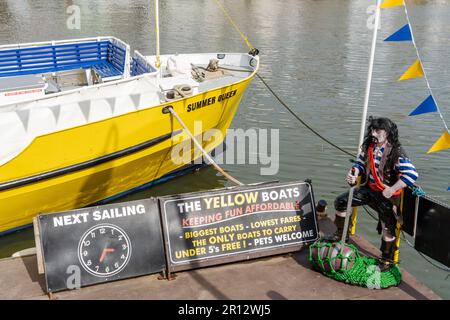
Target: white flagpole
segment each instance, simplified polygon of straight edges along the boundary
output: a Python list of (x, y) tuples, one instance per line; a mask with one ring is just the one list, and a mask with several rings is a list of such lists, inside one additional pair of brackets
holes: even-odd
[[(368, 75), (366, 85), (363, 114), (361, 123), (359, 141), (358, 148), (358, 152), (356, 160), (358, 160), (360, 152), (364, 139), (366, 122), (369, 101), (372, 78), (373, 68), (374, 62), (378, 28), (380, 23), (380, 12), (381, 0), (377, 0), (374, 28), (372, 41), (372, 45), (369, 63)], [(352, 203), (355, 186), (350, 188), (348, 199), (343, 233), (341, 240), (345, 244), (348, 228), (349, 220), (352, 213)]]

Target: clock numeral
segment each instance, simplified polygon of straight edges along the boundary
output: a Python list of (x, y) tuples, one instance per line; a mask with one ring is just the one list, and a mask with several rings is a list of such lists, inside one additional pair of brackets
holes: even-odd
[(91, 241), (87, 240), (83, 242), (83, 245), (86, 246), (90, 246), (90, 242)]
[(101, 234), (105, 234), (106, 231), (105, 228), (101, 228), (99, 229), (100, 233)]
[(122, 260), (126, 259), (125, 255), (123, 253), (121, 256), (121, 259), (124, 259)]
[(122, 244), (122, 249), (125, 250), (126, 250), (128, 246), (126, 244)]
[(96, 237), (95, 232), (91, 232), (90, 236), (92, 237), (90, 238), (95, 238)]
[(105, 271), (107, 274), (110, 270), (108, 265), (105, 269)]
[(119, 264), (117, 261), (114, 265), (114, 266), (116, 269), (119, 268)]
[(90, 261), (89, 259), (86, 263), (87, 266), (90, 266), (92, 263), (91, 259)]
[(98, 264), (96, 267), (95, 265), (95, 271), (98, 272), (99, 268)]
[(114, 235), (114, 229), (111, 229), (111, 234)]
[(124, 236), (120, 235), (118, 237), (120, 242), (121, 240), (122, 242), (123, 237)]
[(83, 252), (83, 256), (87, 256), (88, 255), (88, 251), (86, 250), (84, 251)]

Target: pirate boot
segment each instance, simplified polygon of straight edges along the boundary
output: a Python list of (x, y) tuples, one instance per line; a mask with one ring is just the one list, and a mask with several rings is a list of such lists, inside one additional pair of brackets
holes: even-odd
[(394, 265), (394, 259), (395, 249), (396, 251), (395, 239), (391, 241), (388, 242), (383, 239), (382, 240), (380, 249), (381, 251), (381, 258), (379, 266), (381, 272), (387, 271), (389, 269)]

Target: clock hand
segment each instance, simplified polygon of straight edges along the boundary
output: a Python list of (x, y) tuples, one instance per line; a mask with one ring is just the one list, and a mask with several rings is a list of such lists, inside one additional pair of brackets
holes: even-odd
[(99, 262), (103, 262), (107, 254), (110, 253), (114, 252), (116, 250), (113, 248), (104, 248), (100, 257), (100, 258)]

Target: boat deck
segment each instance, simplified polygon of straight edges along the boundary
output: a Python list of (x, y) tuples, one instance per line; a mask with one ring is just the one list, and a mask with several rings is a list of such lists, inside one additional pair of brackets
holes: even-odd
[[(176, 280), (158, 280), (158, 274), (102, 284), (71, 291), (56, 293), (49, 297), (44, 293), (45, 283), (44, 276), (37, 273), (36, 255), (19, 258), (9, 258), (0, 260), (0, 299), (132, 299), (189, 300), (218, 299), (222, 300), (233, 299), (252, 300), (257, 299), (261, 300), (272, 299), (279, 300), (340, 299), (425, 300), (441, 298), (403, 269), (403, 281), (399, 286), (383, 290), (375, 290), (349, 285), (332, 280), (311, 269), (310, 264), (307, 260), (308, 252), (307, 248), (295, 253), (263, 258), (242, 262), (176, 273)], [(378, 250), (363, 238), (356, 236), (352, 240), (364, 253), (379, 254)], [(328, 218), (319, 222), (320, 229), (325, 232), (332, 230), (333, 224)]]

